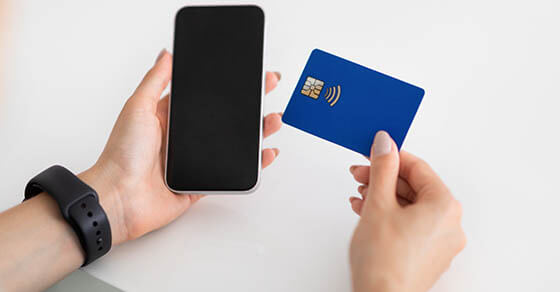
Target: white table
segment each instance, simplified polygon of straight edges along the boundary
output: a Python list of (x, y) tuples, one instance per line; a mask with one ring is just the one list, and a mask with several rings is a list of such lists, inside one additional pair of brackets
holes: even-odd
[[(283, 110), (311, 49), (318, 47), (426, 88), (427, 94), (403, 148), (426, 158), (441, 175), (464, 206), (464, 225), (468, 238), (467, 246), (432, 291), (557, 291), (560, 287), (558, 278), (560, 202), (558, 182), (560, 160), (559, 107), (560, 50), (558, 1), (410, 1), (261, 1), (268, 20), (267, 67), (284, 75), (279, 87), (265, 99), (266, 113)], [(131, 291), (346, 291), (350, 289), (347, 248), (357, 217), (351, 212), (347, 197), (357, 192), (347, 167), (365, 160), (361, 156), (288, 127), (265, 143), (282, 148), (278, 161), (264, 172), (261, 188), (251, 196), (206, 198), (173, 223), (136, 241), (115, 248), (110, 254), (87, 268), (88, 272), (120, 288)], [(52, 163), (61, 163), (78, 172), (94, 163), (126, 98), (130, 95), (162, 47), (171, 48), (173, 15), (186, 1), (12, 1), (11, 34), (7, 42), (7, 60), (0, 103), (0, 210), (20, 202), (26, 180)]]

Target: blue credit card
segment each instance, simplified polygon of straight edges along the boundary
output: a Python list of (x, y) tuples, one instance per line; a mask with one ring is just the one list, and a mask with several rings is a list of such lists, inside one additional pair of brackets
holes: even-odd
[(373, 139), (377, 131), (384, 130), (390, 134), (400, 149), (424, 95), (424, 90), (418, 87), (386, 75), (318, 49), (314, 49), (310, 56), (284, 113), (282, 119), (284, 123), (367, 156), (369, 156)]

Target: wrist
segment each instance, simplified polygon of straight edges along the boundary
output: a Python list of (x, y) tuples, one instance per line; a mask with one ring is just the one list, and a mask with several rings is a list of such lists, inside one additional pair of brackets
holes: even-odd
[(62, 216), (59, 206), (55, 199), (49, 194), (43, 192), (0, 214), (0, 223), (2, 227), (0, 239), (1, 252), (0, 269), (0, 291), (37, 291), (46, 289), (53, 284), (80, 267), (84, 262), (86, 254), (75, 231)]
[(353, 275), (353, 292), (388, 292), (407, 291), (394, 279), (390, 277), (378, 275), (379, 276), (374, 276), (369, 274), (364, 276)]
[(125, 226), (122, 206), (119, 195), (120, 191), (118, 185), (118, 180), (111, 172), (104, 168), (100, 167), (96, 164), (94, 166), (79, 174), (77, 176), (97, 192), (99, 198), (99, 202), (106, 214), (108, 218), (111, 230), (112, 240), (112, 245), (115, 246), (125, 241), (127, 237), (126, 224)]

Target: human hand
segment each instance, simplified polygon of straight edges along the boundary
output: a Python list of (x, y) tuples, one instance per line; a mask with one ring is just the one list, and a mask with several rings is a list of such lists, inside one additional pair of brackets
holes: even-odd
[[(203, 196), (197, 194), (177, 195), (168, 190), (164, 182), (165, 149), (169, 96), (161, 97), (162, 93), (170, 81), (172, 69), (172, 56), (165, 50), (160, 53), (154, 66), (146, 75), (134, 93), (127, 101), (118, 118), (103, 152), (93, 167), (78, 176), (98, 191), (101, 204), (108, 216), (112, 231), (113, 245), (135, 238), (167, 224), (176, 218)], [(263, 124), (263, 134), (265, 138), (279, 130), (281, 126), (281, 114), (275, 113), (265, 116)], [(269, 166), (280, 152), (277, 148), (262, 150), (262, 168)], [(280, 75), (276, 73), (266, 72), (266, 92), (273, 90), (280, 79)]]
[(397, 291), (420, 292), (427, 291), (449, 266), (453, 258), (464, 248), (466, 241), (461, 225), (461, 206), (430, 166), (418, 158), (404, 151), (399, 152), (394, 142), (386, 132), (377, 132), (372, 149), (371, 166), (352, 166), (351, 171), (357, 181), (362, 184), (358, 189), (363, 198), (351, 197), (350, 201), (353, 209), (361, 218), (354, 233), (350, 249), (350, 259), (354, 291)]

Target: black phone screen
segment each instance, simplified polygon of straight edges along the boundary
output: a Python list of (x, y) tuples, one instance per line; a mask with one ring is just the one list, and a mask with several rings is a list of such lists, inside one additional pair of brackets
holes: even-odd
[(257, 6), (209, 6), (207, 7), (184, 7), (176, 15), (170, 107), (169, 117), (166, 180), (169, 187), (176, 191), (244, 191), (252, 189), (257, 183), (259, 171), (261, 120), (261, 107), (263, 64), (264, 14)]

